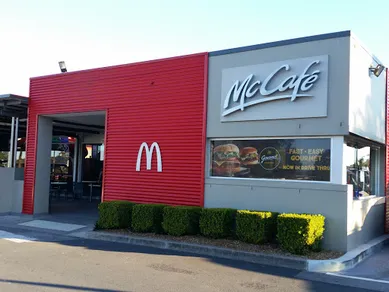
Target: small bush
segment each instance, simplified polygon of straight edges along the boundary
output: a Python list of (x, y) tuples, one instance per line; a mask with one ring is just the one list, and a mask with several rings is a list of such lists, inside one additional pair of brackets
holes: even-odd
[(234, 227), (236, 211), (235, 209), (221, 208), (211, 208), (207, 209), (202, 209), (200, 217), (199, 225), (201, 234), (207, 237), (216, 238), (225, 238), (233, 236), (234, 232)]
[(193, 235), (199, 233), (199, 221), (201, 210), (201, 208), (197, 207), (191, 207), (179, 206), (175, 207), (169, 206), (164, 208), (163, 217), (163, 221), (162, 225), (165, 232), (170, 235), (176, 236), (189, 235)]
[(243, 210), (238, 210), (236, 217), (236, 234), (239, 240), (250, 243), (258, 244), (262, 243), (271, 242), (275, 240), (277, 229), (277, 217), (278, 213), (266, 212)]
[(125, 201), (106, 201), (108, 202), (103, 202), (99, 204), (98, 208), (99, 212), (99, 217), (95, 225), (95, 229), (114, 229), (127, 228), (131, 226), (132, 210), (135, 204), (131, 202)]
[(160, 204), (140, 204), (134, 206), (132, 214), (132, 227), (133, 231), (138, 232), (151, 232), (160, 233), (163, 231), (162, 227), (163, 213), (163, 209), (167, 206)]
[(320, 250), (324, 231), (325, 217), (321, 215), (299, 214), (283, 214), (278, 216), (277, 222), (278, 224), (277, 239), (283, 249), (295, 254), (305, 254), (308, 250), (312, 250), (316, 251)]

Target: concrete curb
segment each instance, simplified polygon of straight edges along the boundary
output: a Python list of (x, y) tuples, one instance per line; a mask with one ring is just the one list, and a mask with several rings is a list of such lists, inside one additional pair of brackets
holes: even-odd
[(304, 259), (274, 255), (265, 254), (240, 251), (226, 248), (221, 248), (212, 246), (187, 243), (182, 242), (148, 238), (124, 235), (113, 234), (93, 231), (89, 232), (75, 232), (68, 235), (86, 239), (99, 240), (145, 246), (156, 248), (165, 249), (201, 255), (211, 257), (215, 257), (227, 259), (236, 260), (259, 264), (263, 264), (301, 270), (305, 270), (307, 266), (307, 261)]
[(173, 250), (211, 257), (215, 257), (227, 259), (243, 261), (253, 263), (269, 265), (321, 273), (332, 272), (337, 272), (349, 269), (353, 267), (372, 254), (382, 249), (384, 246), (389, 244), (389, 235), (384, 235), (373, 240), (347, 253), (340, 258), (328, 260), (309, 260), (293, 257), (241, 251), (225, 248), (174, 241), (165, 240), (140, 237), (127, 235), (113, 234), (107, 232), (89, 231), (84, 231), (67, 234), (79, 238), (122, 243), (145, 246), (156, 248)]
[(384, 235), (370, 241), (370, 242), (364, 244), (353, 250), (348, 252), (340, 258), (328, 260), (308, 260), (306, 270), (310, 272), (322, 272), (320, 273), (329, 272), (338, 272), (350, 269), (354, 267), (359, 263), (372, 254), (379, 251), (385, 246), (389, 244), (389, 235)]

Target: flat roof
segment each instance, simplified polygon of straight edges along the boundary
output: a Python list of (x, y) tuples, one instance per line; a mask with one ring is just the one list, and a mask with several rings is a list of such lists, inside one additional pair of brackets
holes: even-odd
[(237, 53), (249, 51), (263, 49), (276, 47), (296, 44), (310, 42), (314, 41), (318, 41), (336, 38), (346, 37), (350, 37), (352, 35), (350, 30), (346, 30), (348, 31), (343, 31), (331, 33), (302, 37), (297, 38), (271, 42), (265, 43), (234, 48), (215, 51), (209, 53), (209, 56), (217, 56), (221, 55)]
[(0, 95), (0, 116), (6, 117), (10, 117), (27, 118), (28, 104), (28, 99), (27, 97), (11, 94), (2, 94), (4, 95)]
[(354, 38), (365, 51), (378, 63), (382, 64), (378, 57), (368, 50), (364, 44), (353, 34), (351, 30), (344, 30), (346, 31), (341, 31), (329, 33), (314, 35), (283, 40), (251, 45), (232, 48), (213, 51), (200, 53), (195, 53), (162, 58), (136, 61), (136, 62), (114, 65), (71, 71), (64, 73), (57, 73), (40, 76), (30, 77), (30, 80), (46, 78), (51, 78), (55, 76), (62, 77), (72, 74), (86, 73), (92, 71), (104, 70), (117, 68), (139, 64), (144, 64), (187, 57), (206, 54), (210, 57), (245, 52), (256, 50), (271, 48), (290, 45), (324, 40), (348, 37)]
[(216, 56), (245, 52), (250, 51), (277, 47), (303, 43), (317, 41), (339, 38), (346, 37), (350, 37), (354, 39), (373, 59), (376, 62), (384, 65), (382, 61), (373, 53), (369, 50), (363, 42), (350, 30), (322, 34), (283, 40), (271, 42), (252, 45), (245, 46), (219, 50), (215, 51), (209, 52), (209, 57)]

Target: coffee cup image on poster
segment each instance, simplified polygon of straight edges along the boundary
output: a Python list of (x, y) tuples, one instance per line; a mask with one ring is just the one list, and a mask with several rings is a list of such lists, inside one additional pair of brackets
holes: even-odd
[(297, 180), (326, 181), (330, 180), (330, 138), (310, 138), (308, 139), (280, 139), (258, 140), (219, 140), (211, 141), (211, 176), (224, 177), (257, 178)]

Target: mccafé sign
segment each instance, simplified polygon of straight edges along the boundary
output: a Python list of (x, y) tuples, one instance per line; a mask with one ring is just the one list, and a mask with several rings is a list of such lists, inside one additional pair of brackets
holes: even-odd
[(222, 88), (221, 121), (233, 121), (290, 118), (317, 117), (327, 116), (327, 92), (328, 56), (319, 56), (315, 57), (241, 67), (225, 69), (222, 73)]

